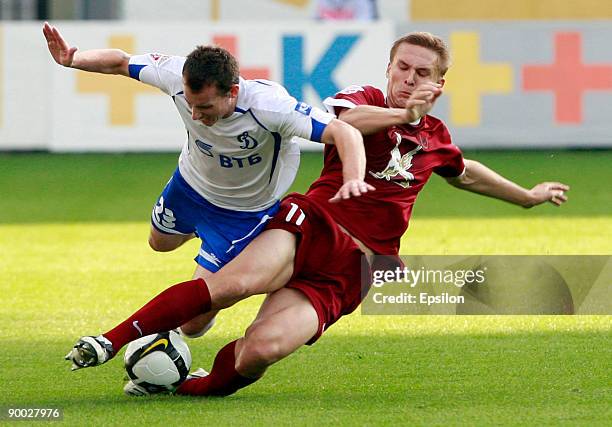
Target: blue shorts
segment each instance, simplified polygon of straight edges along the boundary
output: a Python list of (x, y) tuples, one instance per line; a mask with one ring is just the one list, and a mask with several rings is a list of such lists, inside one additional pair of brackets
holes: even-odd
[(215, 272), (235, 257), (256, 237), (264, 230), (266, 222), (280, 209), (278, 202), (271, 207), (262, 211), (253, 212), (235, 211), (213, 205), (188, 185), (177, 169), (163, 191), (153, 209), (151, 220), (152, 224), (159, 232), (167, 234), (189, 234), (196, 233), (202, 242), (198, 255), (195, 259), (198, 264), (210, 271)]

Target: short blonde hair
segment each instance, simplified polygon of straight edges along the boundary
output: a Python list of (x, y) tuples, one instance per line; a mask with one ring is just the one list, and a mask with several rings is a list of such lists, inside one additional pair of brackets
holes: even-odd
[(404, 43), (424, 47), (436, 53), (438, 57), (437, 66), (438, 71), (441, 78), (445, 75), (450, 65), (450, 55), (446, 44), (443, 39), (428, 32), (412, 32), (396, 40), (393, 44), (390, 51), (390, 61), (392, 63), (399, 46)]

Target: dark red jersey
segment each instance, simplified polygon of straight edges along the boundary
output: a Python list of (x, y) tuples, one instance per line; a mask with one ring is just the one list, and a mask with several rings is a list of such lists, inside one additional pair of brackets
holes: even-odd
[[(364, 137), (366, 156), (366, 181), (375, 187), (377, 191), (369, 192), (358, 198), (353, 198), (334, 204), (327, 202), (343, 184), (342, 165), (335, 146), (325, 146), (324, 167), (320, 177), (311, 186), (306, 195), (321, 206), (342, 226), (377, 254), (398, 254), (400, 245), (400, 239), (407, 229), (413, 205), (419, 192), (434, 172), (444, 177), (455, 177), (463, 174), (464, 166), (462, 154), (458, 147), (452, 144), (450, 134), (442, 121), (426, 114), (417, 125), (396, 126)], [(326, 105), (335, 109), (336, 116), (344, 109), (360, 105), (370, 105), (387, 108), (384, 94), (379, 89), (369, 86), (352, 86), (324, 101)]]

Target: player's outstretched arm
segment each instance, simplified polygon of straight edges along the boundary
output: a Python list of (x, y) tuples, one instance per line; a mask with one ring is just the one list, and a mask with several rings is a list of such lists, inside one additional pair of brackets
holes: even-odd
[(356, 128), (365, 136), (376, 133), (393, 126), (409, 123), (418, 119), (410, 120), (408, 109), (396, 108), (386, 108), (369, 105), (358, 105), (353, 108), (343, 110), (339, 115), (338, 118)]
[(326, 127), (321, 138), (322, 142), (335, 145), (338, 151), (343, 167), (343, 185), (333, 198), (329, 202), (337, 202), (353, 197), (357, 197), (366, 192), (376, 190), (373, 186), (364, 182), (366, 159), (362, 135), (357, 129), (337, 119), (333, 119)]
[(130, 55), (118, 49), (108, 49), (90, 50), (82, 52), (78, 52), (78, 48), (70, 45), (66, 42), (57, 28), (45, 22), (43, 28), (43, 33), (47, 42), (49, 51), (55, 62), (63, 66), (93, 72), (108, 74), (117, 74), (129, 76), (128, 68)]
[(403, 108), (386, 108), (369, 105), (357, 105), (356, 107), (343, 110), (340, 114), (338, 118), (356, 128), (364, 135), (370, 135), (393, 126), (408, 124), (416, 121), (429, 112), (437, 98), (441, 95), (442, 91), (441, 85), (437, 83), (431, 82), (419, 86), (411, 95)]
[(538, 184), (531, 189), (526, 189), (511, 181), (503, 177), (487, 167), (476, 161), (465, 159), (465, 172), (460, 177), (447, 179), (448, 182), (455, 187), (503, 200), (523, 207), (528, 208), (547, 202), (559, 206), (567, 201), (567, 197), (564, 193), (569, 190), (569, 186), (558, 182), (546, 182)]

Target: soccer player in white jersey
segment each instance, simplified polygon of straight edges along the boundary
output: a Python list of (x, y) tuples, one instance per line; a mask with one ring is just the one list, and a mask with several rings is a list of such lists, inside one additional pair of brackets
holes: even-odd
[[(199, 46), (186, 57), (156, 54), (132, 55), (117, 49), (78, 51), (64, 40), (57, 28), (45, 23), (43, 29), (50, 53), (55, 61), (62, 66), (98, 73), (123, 75), (157, 87), (172, 97), (186, 128), (188, 137), (180, 155), (177, 169), (160, 196), (152, 212), (149, 244), (156, 251), (171, 251), (197, 236), (203, 241), (196, 259), (197, 265), (193, 278), (206, 278), (227, 263), (264, 229), (265, 224), (278, 209), (279, 200), (292, 183), (299, 165), (299, 148), (291, 137), (298, 136), (311, 140), (336, 145), (343, 162), (344, 182), (331, 202), (357, 196), (374, 188), (364, 182), (365, 160), (362, 136), (357, 130), (331, 115), (291, 97), (281, 85), (265, 80), (245, 80), (240, 78), (237, 61), (230, 53), (219, 47)], [(200, 336), (213, 325), (215, 312), (198, 317), (182, 326), (182, 332), (188, 336)]]

